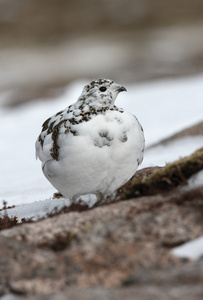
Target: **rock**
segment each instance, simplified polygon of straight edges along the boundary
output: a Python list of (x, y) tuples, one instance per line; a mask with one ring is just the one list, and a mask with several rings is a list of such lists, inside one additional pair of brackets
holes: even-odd
[[(145, 299), (178, 299), (202, 299), (203, 295), (202, 283), (203, 279), (203, 262), (202, 257), (197, 261), (175, 257), (171, 252), (172, 248), (203, 235), (203, 187), (190, 190), (181, 188), (182, 181), (178, 180), (176, 185), (169, 185), (167, 189), (163, 189), (159, 183), (163, 178), (173, 181), (177, 174), (186, 174), (191, 175), (202, 168), (202, 148), (190, 156), (162, 168), (157, 167), (140, 170), (131, 181), (122, 188), (115, 202), (92, 208), (74, 206), (60, 213), (34, 223), (29, 223), (2, 230), (0, 234), (0, 295), (10, 294), (16, 299), (80, 299), (86, 297), (86, 299)], [(143, 182), (149, 186), (156, 183), (156, 187), (150, 195), (138, 194), (137, 198), (133, 198), (136, 190)]]
[[(80, 296), (78, 288), (84, 290), (91, 298), (99, 294), (101, 299), (107, 295), (127, 294), (126, 299), (132, 299), (136, 289), (142, 299), (148, 299), (151, 292), (157, 297), (163, 295), (166, 291), (169, 296), (173, 287), (179, 290), (181, 297), (185, 296), (188, 291), (188, 282), (192, 286), (191, 297), (199, 293), (203, 275), (203, 265), (200, 259), (199, 263), (174, 257), (170, 252), (171, 247), (181, 244), (203, 234), (203, 226), (202, 209), (202, 190), (194, 197), (187, 198), (185, 194), (177, 196), (172, 193), (165, 195), (158, 195), (127, 200), (81, 212), (73, 212), (53, 217), (36, 223), (26, 224), (2, 231), (0, 237), (0, 273), (2, 294), (10, 292), (25, 295), (48, 295), (66, 290), (66, 294)], [(164, 286), (160, 292), (156, 286)], [(105, 288), (104, 292), (100, 291)]]

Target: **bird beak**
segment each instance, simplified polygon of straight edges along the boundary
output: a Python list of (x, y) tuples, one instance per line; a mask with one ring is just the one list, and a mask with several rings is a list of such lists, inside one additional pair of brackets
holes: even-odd
[(126, 91), (127, 92), (126, 88), (122, 86), (120, 86), (117, 90), (119, 93), (123, 91)]

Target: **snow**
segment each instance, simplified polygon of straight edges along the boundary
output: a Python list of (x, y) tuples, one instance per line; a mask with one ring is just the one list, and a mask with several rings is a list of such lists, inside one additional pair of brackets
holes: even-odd
[(178, 257), (193, 259), (198, 259), (202, 257), (203, 255), (203, 236), (200, 237), (195, 239), (180, 246), (174, 248), (171, 252)]
[(189, 190), (197, 188), (202, 186), (203, 184), (203, 170), (200, 171), (189, 178), (188, 183), (188, 185), (183, 189), (188, 190)]
[[(22, 105), (15, 108), (0, 108), (0, 135), (1, 139), (0, 156), (1, 175), (0, 184), (0, 208), (3, 207), (3, 200), (5, 200), (9, 206), (15, 205), (16, 207), (7, 211), (9, 215), (16, 215), (19, 219), (33, 217), (36, 219), (45, 215), (55, 207), (60, 208), (69, 203), (67, 199), (51, 199), (52, 195), (56, 191), (44, 177), (41, 170), (40, 161), (35, 161), (35, 142), (40, 132), (42, 123), (49, 117), (72, 103), (76, 101), (81, 92), (84, 85), (89, 83), (85, 80), (75, 82), (67, 87), (66, 92), (60, 97), (54, 100), (52, 99), (44, 101), (41, 99), (32, 103)], [(136, 115), (144, 129), (147, 146), (181, 130), (202, 120), (203, 102), (203, 75), (190, 77), (172, 80), (172, 79), (126, 86), (128, 92), (120, 94), (116, 102), (117, 105)], [(167, 163), (190, 154), (198, 148), (203, 146), (203, 136), (194, 136), (192, 137), (185, 137), (161, 146), (146, 149), (145, 156), (142, 167), (158, 165), (163, 166)], [(192, 188), (197, 180), (201, 184), (203, 175), (192, 178), (189, 183)], [(96, 201), (91, 199), (90, 204)], [(6, 95), (0, 94), (0, 98)]]
[(128, 93), (126, 101), (126, 95), (120, 95), (116, 104), (122, 107), (129, 111), (134, 112), (143, 126), (145, 133), (145, 137), (148, 145), (158, 141), (163, 138), (196, 123), (203, 120), (202, 110), (203, 106), (203, 76), (192, 77), (170, 80), (165, 80), (131, 86), (132, 87), (127, 87)]
[[(23, 205), (19, 205), (13, 208), (11, 208), (7, 210), (6, 211), (6, 214), (10, 216), (17, 216), (17, 217), (19, 221), (26, 216), (27, 219), (37, 220), (45, 216), (49, 213), (53, 212), (54, 208), (59, 210), (65, 206), (69, 206), (69, 204), (70, 204), (68, 199), (60, 198), (62, 199), (55, 199), (49, 198), (51, 199), (46, 199), (42, 201), (32, 202), (34, 203), (28, 203)], [(5, 214), (5, 211), (2, 211), (1, 215)]]
[(166, 164), (175, 160), (193, 153), (194, 151), (203, 146), (203, 135), (198, 135), (200, 136), (195, 136), (179, 138), (178, 140), (172, 141), (166, 145), (156, 145), (158, 146), (152, 148), (146, 149), (145, 154), (144, 160), (141, 167), (157, 166), (165, 166)]

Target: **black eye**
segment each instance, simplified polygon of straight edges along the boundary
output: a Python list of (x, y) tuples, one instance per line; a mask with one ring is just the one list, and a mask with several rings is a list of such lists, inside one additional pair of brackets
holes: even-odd
[(105, 92), (107, 88), (103, 86), (98, 89), (102, 92)]

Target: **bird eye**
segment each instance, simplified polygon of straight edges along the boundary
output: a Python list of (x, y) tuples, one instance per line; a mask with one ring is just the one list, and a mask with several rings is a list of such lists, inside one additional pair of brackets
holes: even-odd
[(103, 86), (98, 89), (102, 92), (105, 92), (107, 88)]

